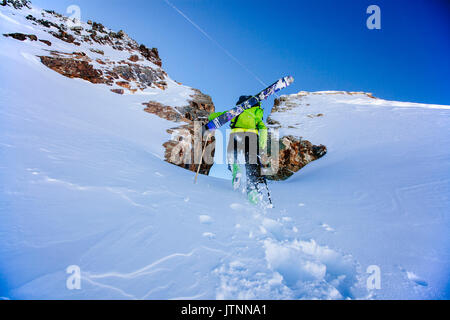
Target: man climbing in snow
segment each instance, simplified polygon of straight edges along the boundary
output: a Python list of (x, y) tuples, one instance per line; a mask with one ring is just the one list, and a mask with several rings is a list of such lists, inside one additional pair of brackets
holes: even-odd
[[(255, 204), (258, 202), (260, 193), (258, 186), (262, 179), (260, 171), (261, 167), (260, 156), (260, 152), (266, 151), (267, 141), (267, 128), (263, 121), (264, 112), (260, 103), (244, 111), (237, 117), (231, 120), (230, 126), (232, 130), (231, 131), (229, 143), (227, 150), (228, 167), (232, 173), (232, 180), (234, 189), (239, 188), (240, 181), (242, 177), (239, 155), (243, 155), (246, 172), (247, 190), (248, 198), (250, 202)], [(209, 121), (215, 119), (226, 112), (212, 113), (209, 117)], [(241, 96), (236, 105), (238, 105), (252, 97), (250, 96)]]

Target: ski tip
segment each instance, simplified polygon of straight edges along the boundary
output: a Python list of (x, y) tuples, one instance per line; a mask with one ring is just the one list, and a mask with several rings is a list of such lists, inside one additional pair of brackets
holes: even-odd
[(285, 78), (287, 83), (292, 84), (295, 80), (293, 76), (288, 76)]

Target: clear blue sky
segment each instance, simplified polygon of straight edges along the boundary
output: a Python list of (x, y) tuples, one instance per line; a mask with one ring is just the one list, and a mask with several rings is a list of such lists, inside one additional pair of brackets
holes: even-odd
[[(444, 0), (275, 0), (270, 1), (260, 0), (169, 0), (245, 66), (266, 83), (270, 83), (285, 75), (294, 75), (296, 83), (282, 94), (301, 91), (334, 90), (363, 91), (371, 92), (378, 97), (393, 100), (443, 104), (450, 104), (450, 1)], [(64, 13), (69, 5), (76, 4), (80, 6), (83, 21), (90, 19), (97, 21), (114, 30), (122, 29), (139, 42), (159, 49), (165, 69), (171, 77), (185, 84), (195, 87), (212, 96), (218, 111), (229, 109), (241, 94), (252, 94), (261, 90), (262, 86), (253, 76), (198, 30), (163, 0), (138, 0), (134, 1), (102, 0), (33, 0), (34, 5)], [(366, 8), (374, 3), (381, 8), (382, 30), (368, 30), (366, 26)], [(266, 110), (270, 110), (271, 100), (265, 103)]]
[[(340, 90), (369, 91), (382, 98), (405, 101), (445, 104), (450, 104), (450, 1), (442, 0), (352, 0), (296, 0), (259, 1), (233, 0), (171, 0), (171, 2), (188, 16), (242, 63), (265, 82), (270, 83), (283, 76), (291, 74), (296, 78), (295, 86), (282, 93), (296, 92), (302, 90)], [(164, 67), (171, 77), (188, 85), (198, 88), (212, 96), (219, 110), (225, 109), (234, 104), (240, 94), (255, 93), (261, 89), (261, 84), (195, 28), (163, 0), (139, 0), (133, 1), (103, 0), (33, 0), (33, 4), (63, 13), (70, 4), (78, 4), (82, 11), (82, 21), (90, 19), (101, 22), (114, 30), (123, 29), (139, 42), (159, 49)], [(376, 4), (381, 8), (382, 30), (367, 30), (366, 25), (366, 8), (371, 4)]]

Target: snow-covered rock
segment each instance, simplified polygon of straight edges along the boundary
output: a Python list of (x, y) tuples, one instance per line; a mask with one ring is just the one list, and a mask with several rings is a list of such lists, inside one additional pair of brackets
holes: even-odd
[(324, 145), (314, 145), (308, 141), (291, 135), (287, 136), (284, 136), (278, 139), (268, 140), (272, 143), (278, 143), (278, 154), (274, 157), (268, 157), (267, 161), (268, 163), (268, 171), (272, 168), (278, 168), (272, 172), (266, 176), (269, 180), (286, 180), (305, 166), (313, 161), (317, 160), (326, 155), (327, 150)]
[[(122, 95), (135, 94), (140, 96), (146, 112), (154, 114), (161, 118), (174, 122), (174, 126), (168, 133), (176, 138), (164, 143), (166, 149), (164, 153), (165, 160), (195, 172), (197, 168), (193, 161), (187, 161), (188, 157), (194, 159), (194, 150), (191, 146), (194, 134), (194, 121), (206, 121), (208, 114), (214, 111), (214, 105), (211, 98), (197, 89), (184, 86), (172, 80), (162, 68), (162, 61), (156, 48), (148, 48), (143, 44), (139, 44), (122, 30), (115, 32), (96, 22), (85, 23), (80, 21), (73, 21), (51, 10), (42, 10), (32, 7), (30, 1), (6, 1), (3, 18), (11, 23), (2, 32), (5, 38), (23, 41), (27, 52), (38, 57), (42, 64), (66, 77), (83, 79), (93, 84), (109, 87), (112, 93)], [(212, 164), (204, 163), (199, 173), (208, 174)], [(213, 138), (208, 144), (215, 143)]]
[(1, 6), (11, 6), (16, 9), (28, 8), (31, 9), (31, 1), (27, 0), (2, 0), (2, 3), (0, 3)]

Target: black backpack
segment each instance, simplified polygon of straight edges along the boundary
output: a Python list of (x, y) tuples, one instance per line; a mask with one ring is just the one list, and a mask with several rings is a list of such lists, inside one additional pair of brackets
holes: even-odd
[[(236, 124), (241, 114), (231, 120), (230, 124), (230, 128), (233, 129), (234, 129), (236, 128)], [(252, 97), (250, 96), (251, 97), (246, 96), (242, 96), (238, 103), (236, 104), (238, 105)], [(252, 107), (252, 108), (257, 107), (261, 109), (262, 111), (261, 104), (262, 103), (258, 103), (258, 104)], [(243, 97), (247, 97), (247, 98), (241, 101), (241, 100)], [(248, 108), (247, 110), (249, 110)]]

